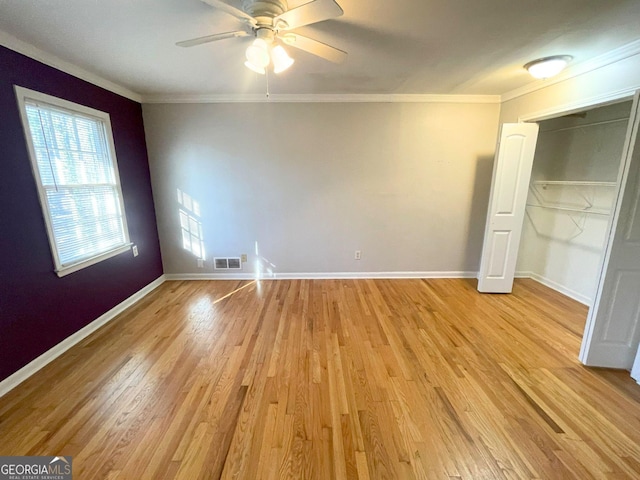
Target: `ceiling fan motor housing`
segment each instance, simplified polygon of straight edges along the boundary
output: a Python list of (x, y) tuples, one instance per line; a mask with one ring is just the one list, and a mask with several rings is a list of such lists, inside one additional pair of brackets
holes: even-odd
[(259, 0), (257, 1), (245, 1), (243, 4), (243, 10), (248, 14), (260, 21), (260, 17), (268, 18), (271, 19), (284, 13), (289, 9), (286, 0)]
[(267, 27), (261, 27), (259, 26), (254, 29), (256, 37), (265, 41), (269, 44), (273, 43), (276, 33), (273, 28)]

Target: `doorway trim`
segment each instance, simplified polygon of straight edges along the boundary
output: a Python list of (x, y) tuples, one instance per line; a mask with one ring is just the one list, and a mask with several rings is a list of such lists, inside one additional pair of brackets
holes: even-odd
[(621, 90), (615, 91), (559, 105), (535, 112), (519, 116), (517, 122), (538, 122), (582, 111), (589, 108), (594, 108), (606, 106), (611, 104), (620, 103), (624, 101), (633, 100), (635, 94), (638, 88), (628, 88)]

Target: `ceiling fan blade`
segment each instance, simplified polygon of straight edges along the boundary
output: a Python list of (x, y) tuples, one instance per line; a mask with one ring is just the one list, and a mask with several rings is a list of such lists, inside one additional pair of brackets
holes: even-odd
[(241, 30), (238, 31), (216, 34), (200, 37), (184, 41), (178, 42), (177, 41), (176, 45), (182, 47), (190, 47), (194, 46), (226, 39), (230, 38), (241, 37), (249, 36), (251, 34), (245, 31)]
[(203, 2), (227, 13), (253, 26), (257, 25), (257, 20), (245, 12), (221, 0), (200, 0)]
[(332, 62), (337, 63), (341, 63), (347, 58), (347, 53), (343, 51), (313, 39), (294, 33), (288, 33), (281, 36), (283, 42), (288, 45), (302, 50)]
[(343, 15), (343, 9), (333, 0), (313, 0), (307, 3), (292, 9), (274, 18), (274, 24), (278, 26), (278, 21), (286, 22), (286, 26), (280, 28), (283, 30), (288, 30), (334, 18)]

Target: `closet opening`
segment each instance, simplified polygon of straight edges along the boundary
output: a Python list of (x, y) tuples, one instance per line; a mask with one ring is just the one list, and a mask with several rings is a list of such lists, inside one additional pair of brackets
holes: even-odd
[(498, 143), (477, 288), (481, 293), (510, 293), (515, 275), (532, 278), (588, 306), (579, 358), (583, 365), (632, 370), (632, 376), (640, 382), (640, 263), (640, 91), (636, 91), (632, 102), (622, 100), (581, 110), (577, 109), (520, 119), (520, 123), (506, 123), (502, 125)]
[(530, 181), (516, 271), (518, 276), (532, 278), (592, 308), (601, 274), (607, 240), (611, 231), (612, 216), (619, 188), (618, 182), (633, 101), (624, 102), (596, 107), (537, 122), (540, 126)]
[(537, 122), (540, 127), (531, 176), (516, 270), (519, 276), (530, 277), (588, 306), (592, 306), (602, 263), (602, 257), (609, 232), (612, 210), (617, 192), (617, 182), (632, 103), (627, 101)]

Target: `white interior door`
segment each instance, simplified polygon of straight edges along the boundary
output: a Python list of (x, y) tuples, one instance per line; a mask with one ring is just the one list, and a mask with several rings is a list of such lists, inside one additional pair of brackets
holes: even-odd
[(637, 354), (636, 352), (636, 357), (631, 371), (631, 375), (633, 379), (637, 381), (636, 382), (640, 384), (640, 350), (639, 348)]
[(638, 94), (636, 94), (629, 124), (619, 177), (620, 188), (613, 212), (610, 234), (605, 250), (602, 273), (599, 281), (594, 303), (589, 312), (579, 359), (586, 365), (628, 369), (632, 367), (640, 338), (640, 141), (638, 134), (640, 120)]
[(531, 173), (539, 127), (534, 123), (520, 123), (516, 124), (502, 124), (494, 165), (492, 185), (478, 283), (478, 291), (488, 293), (510, 293), (512, 289)]

